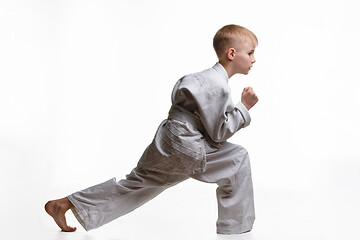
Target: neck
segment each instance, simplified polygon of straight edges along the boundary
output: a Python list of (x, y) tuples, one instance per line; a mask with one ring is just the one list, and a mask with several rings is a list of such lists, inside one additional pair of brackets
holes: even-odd
[(236, 75), (236, 73), (228, 63), (220, 60), (219, 63), (223, 66), (227, 73), (229, 78), (231, 78), (235, 73)]

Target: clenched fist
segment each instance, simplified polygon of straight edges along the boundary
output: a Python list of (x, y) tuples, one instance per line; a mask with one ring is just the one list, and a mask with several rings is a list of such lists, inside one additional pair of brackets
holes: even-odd
[(258, 98), (254, 91), (253, 91), (252, 87), (245, 87), (242, 93), (241, 101), (244, 106), (249, 110), (258, 102)]

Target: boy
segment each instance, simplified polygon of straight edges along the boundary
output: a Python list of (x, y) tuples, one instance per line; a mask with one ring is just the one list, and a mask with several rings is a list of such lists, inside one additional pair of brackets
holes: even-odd
[(87, 231), (101, 226), (135, 209), (156, 196), (166, 189), (191, 177), (200, 181), (218, 184), (217, 192), (218, 208), (217, 233), (222, 234), (236, 234), (251, 231), (255, 217), (251, 173), (248, 152), (242, 147), (225, 141), (241, 128), (248, 126), (250, 122), (250, 116), (248, 110), (256, 104), (258, 99), (251, 87), (244, 88), (240, 103), (233, 105), (227, 80), (236, 73), (247, 74), (255, 62), (254, 52), (258, 42), (256, 36), (246, 28), (236, 25), (228, 25), (218, 30), (213, 40), (213, 45), (219, 60), (212, 68), (194, 74), (186, 75), (177, 82), (172, 93), (172, 104), (168, 118), (161, 123), (152, 142), (144, 152), (138, 164), (126, 178), (117, 182), (114, 178), (105, 182), (78, 192), (58, 200), (50, 201), (45, 205), (45, 209), (63, 231), (73, 231), (77, 229), (66, 225), (65, 212), (71, 209), (79, 222)]

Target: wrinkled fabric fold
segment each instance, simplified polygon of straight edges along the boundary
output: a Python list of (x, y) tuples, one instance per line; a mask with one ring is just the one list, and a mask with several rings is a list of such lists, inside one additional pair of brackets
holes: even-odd
[(174, 120), (164, 120), (160, 125), (152, 142), (146, 149), (138, 162), (138, 166), (144, 169), (159, 172), (171, 174), (193, 174), (206, 171), (206, 161), (204, 141), (201, 133), (197, 130), (193, 128), (187, 123)]

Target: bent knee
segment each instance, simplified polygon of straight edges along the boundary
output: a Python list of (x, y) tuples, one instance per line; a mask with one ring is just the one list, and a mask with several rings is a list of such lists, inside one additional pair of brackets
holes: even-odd
[(247, 150), (242, 146), (240, 145), (232, 144), (231, 148), (231, 152), (232, 158), (234, 162), (237, 166), (239, 164), (241, 165), (249, 162), (249, 154)]
[(227, 142), (225, 142), (224, 144), (223, 142), (223, 147), (229, 150), (230, 151), (235, 151), (239, 154), (244, 155), (248, 154), (248, 151), (245, 149), (246, 148), (240, 145)]
[(236, 162), (237, 167), (238, 165), (238, 171), (236, 172), (240, 172), (243, 174), (247, 175), (251, 173), (251, 171), (250, 160), (248, 151), (243, 147), (239, 145), (235, 145), (236, 153), (236, 157), (235, 155), (234, 159)]

